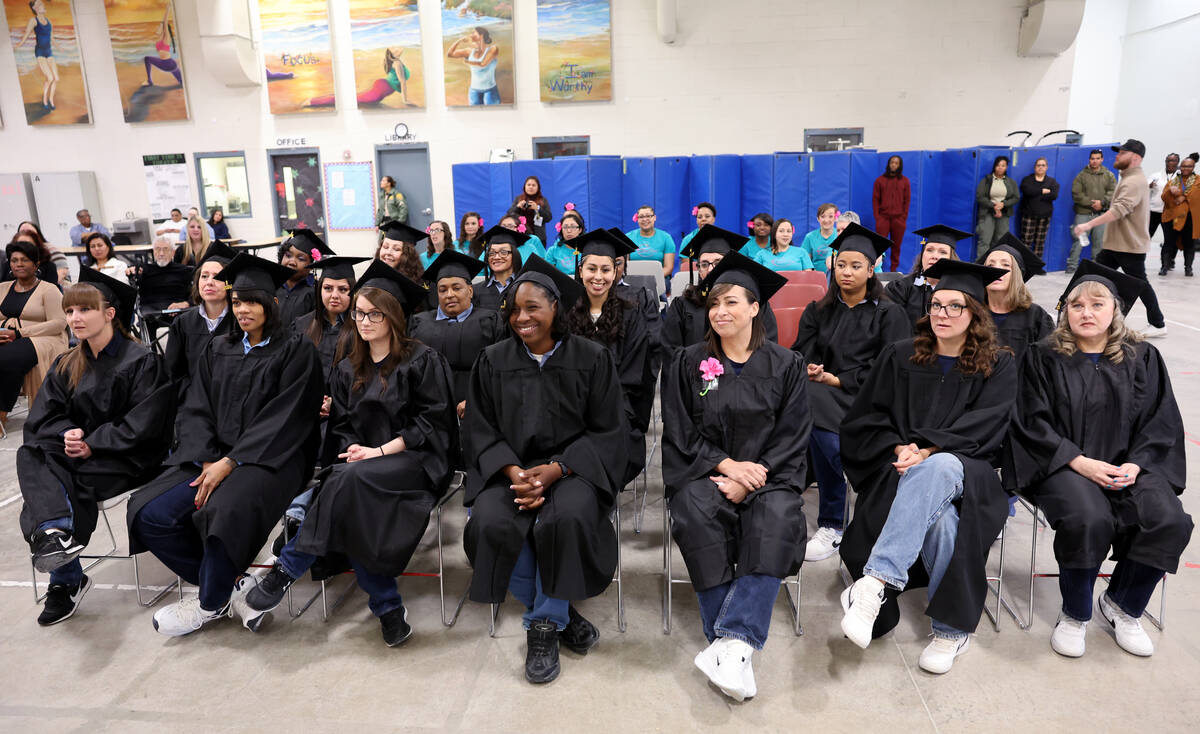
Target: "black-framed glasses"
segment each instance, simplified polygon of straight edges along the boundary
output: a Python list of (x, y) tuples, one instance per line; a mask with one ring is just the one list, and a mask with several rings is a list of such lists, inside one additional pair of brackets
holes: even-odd
[(351, 318), (355, 321), (367, 321), (371, 323), (381, 323), (384, 319), (384, 313), (381, 311), (376, 311), (366, 312), (356, 309), (350, 311)]
[(955, 318), (961, 315), (966, 307), (964, 304), (955, 303), (947, 304), (935, 303), (930, 303), (929, 312), (930, 316), (942, 313), (951, 318)]
[(513, 251), (509, 249), (490, 249), (488, 253), (488, 257), (512, 257)]

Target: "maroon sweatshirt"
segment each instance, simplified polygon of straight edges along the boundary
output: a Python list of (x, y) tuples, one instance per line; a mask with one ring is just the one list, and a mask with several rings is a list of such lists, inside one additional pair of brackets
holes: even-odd
[(911, 191), (909, 180), (904, 176), (892, 177), (881, 175), (874, 181), (873, 192), (873, 206), (875, 217), (885, 216), (889, 218), (898, 217), (906, 220), (909, 212)]

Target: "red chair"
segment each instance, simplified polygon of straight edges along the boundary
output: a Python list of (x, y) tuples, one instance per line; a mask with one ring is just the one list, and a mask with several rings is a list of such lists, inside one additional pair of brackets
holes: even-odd
[(777, 343), (789, 349), (795, 341), (797, 336), (800, 319), (805, 307), (791, 307), (789, 308), (777, 308), (773, 309), (776, 320), (778, 333), (777, 338)]
[(810, 303), (823, 297), (827, 291), (823, 285), (788, 283), (781, 288), (770, 300), (772, 308), (776, 310), (799, 307), (803, 308)]
[(805, 270), (803, 271), (782, 271), (781, 274), (785, 276), (790, 284), (805, 284), (818, 285), (823, 288), (827, 288), (828, 281), (827, 274), (823, 272), (814, 270)]

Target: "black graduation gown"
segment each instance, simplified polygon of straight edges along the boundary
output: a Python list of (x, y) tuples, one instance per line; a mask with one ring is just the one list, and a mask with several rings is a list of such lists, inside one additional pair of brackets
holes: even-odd
[(909, 324), (901, 307), (885, 299), (877, 301), (863, 300), (852, 309), (838, 296), (828, 307), (820, 308), (812, 304), (802, 313), (797, 338), (791, 349), (800, 352), (807, 363), (824, 365), (825, 371), (839, 377), (840, 388), (810, 381), (807, 391), (814, 427), (827, 431), (836, 432), (869, 373), (876, 358), (886, 345), (910, 337)]
[(634, 287), (623, 281), (615, 285), (615, 292), (624, 299), (635, 304), (645, 323), (650, 341), (651, 359), (651, 370), (656, 377), (665, 356), (663, 351), (662, 338), (662, 316), (658, 300), (650, 290), (644, 287)]
[(190, 290), (194, 267), (172, 262), (163, 267), (152, 261), (143, 267), (137, 280), (141, 309), (146, 310), (160, 310), (175, 302), (185, 302), (189, 300)]
[[(705, 344), (696, 344), (677, 351), (665, 372), (661, 399), (664, 425), (662, 467), (666, 496), (671, 503), (674, 531), (696, 590), (704, 590), (747, 574), (763, 574), (780, 578), (796, 573), (804, 559), (806, 530), (801, 495), (805, 486), (807, 445), (812, 423), (806, 392), (808, 384), (804, 359), (797, 353), (769, 341), (753, 353), (737, 376), (729, 360), (723, 358), (724, 374), (718, 378), (718, 387), (701, 396), (703, 385), (698, 365), (709, 356)], [(727, 500), (709, 479), (724, 458), (761, 463), (769, 470), (766, 484), (735, 505)], [(722, 514), (737, 513), (737, 524), (727, 523), (725, 528), (708, 520)]]
[[(628, 439), (620, 382), (610, 350), (587, 339), (566, 335), (540, 368), (515, 336), (485, 349), (473, 368), (462, 429), (468, 467), (464, 504), (474, 509), (464, 533), (464, 546), (474, 569), (469, 598), (479, 602), (503, 602), (518, 554), (527, 538), (532, 537), (544, 592), (552, 598), (576, 600), (599, 595), (610, 583), (616, 566), (617, 540), (608, 517), (621, 485)], [(512, 464), (527, 468), (551, 461), (562, 461), (573, 473), (549, 487), (545, 504), (535, 511), (517, 511), (503, 467)]]
[[(1135, 504), (1155, 489), (1181, 495), (1186, 483), (1185, 431), (1165, 364), (1157, 348), (1143, 341), (1133, 346), (1134, 353), (1117, 364), (1103, 357), (1095, 364), (1082, 352), (1067, 356), (1056, 352), (1049, 340), (1031, 346), (1025, 358), (1013, 436), (1017, 486), (1035, 496), (1052, 490), (1058, 473), (1071, 472), (1068, 463), (1080, 454), (1118, 466), (1131, 462), (1142, 469), (1132, 487), (1120, 492), (1108, 492), (1095, 485), (1095, 491), (1113, 499), (1129, 499)], [(1165, 538), (1166, 543), (1141, 544), (1139, 561), (1174, 573), (1191, 529), (1181, 538)], [(1086, 536), (1070, 552), (1069, 566), (1099, 567), (1108, 551), (1108, 542), (1089, 543)], [(1115, 557), (1123, 558), (1128, 548), (1119, 538), (1113, 545)]]
[(437, 310), (432, 310), (415, 315), (410, 322), (409, 335), (443, 355), (452, 371), (453, 385), (453, 396), (456, 404), (466, 399), (471, 369), (483, 349), (498, 342), (507, 335), (507, 329), (498, 312), (475, 306), (465, 321), (436, 320)]
[[(57, 371), (57, 359), (47, 374), (24, 426), (24, 442), (16, 454), (17, 476), (25, 502), (20, 519), (22, 532), (27, 539), (40, 523), (74, 513), (74, 537), (86, 545), (96, 525), (98, 502), (118, 495), (150, 479), (156, 473), (170, 446), (175, 408), (173, 387), (160, 359), (143, 346), (116, 334), (108, 347), (94, 359), (73, 390), (67, 375)], [(65, 456), (62, 434), (72, 428), (81, 428), (93, 455), (82, 460)], [(65, 486), (71, 503), (68, 509), (57, 485)]]
[(902, 307), (910, 323), (910, 333), (921, 318), (927, 315), (933, 288), (922, 275), (909, 274), (890, 282), (886, 286), (886, 291), (891, 300)]
[[(854, 516), (843, 537), (841, 557), (854, 577), (858, 579), (887, 518), (896, 493), (899, 477), (892, 465), (896, 445), (914, 443), (921, 447), (935, 446), (958, 457), (964, 468), (963, 494), (959, 502), (959, 522), (954, 553), (941, 584), (925, 611), (927, 615), (960, 630), (975, 631), (987, 592), (985, 565), (988, 553), (1008, 514), (1008, 500), (993, 466), (1007, 432), (1017, 387), (1016, 367), (1010, 354), (1000, 351), (991, 376), (964, 375), (955, 367), (944, 376), (939, 365), (922, 366), (912, 363), (912, 340), (891, 344), (882, 351), (841, 427), (841, 452), (846, 475), (858, 494)], [(890, 589), (873, 634), (879, 636), (893, 628), (900, 617), (894, 590)], [(920, 558), (909, 570), (909, 589), (926, 586), (929, 579)]]
[(311, 275), (290, 291), (286, 283), (280, 286), (275, 294), (279, 304), (281, 323), (288, 327), (299, 317), (315, 310), (316, 296), (315, 281)]
[(998, 339), (1001, 345), (1012, 349), (1018, 369), (1021, 365), (1023, 357), (1029, 346), (1035, 344), (1051, 334), (1054, 328), (1054, 323), (1049, 314), (1035, 302), (1028, 309), (1010, 312), (1005, 315), (993, 315), (996, 325)]
[[(707, 315), (702, 307), (694, 304), (681, 294), (671, 300), (662, 317), (662, 342), (664, 350), (669, 354), (680, 348), (704, 341), (708, 328)], [(768, 341), (775, 342), (778, 337), (777, 323), (770, 302), (763, 304), (763, 323)]]
[(165, 365), (171, 379), (176, 385), (180, 404), (191, 380), (192, 373), (210, 341), (215, 337), (228, 334), (233, 320), (231, 314), (227, 311), (213, 331), (209, 331), (201, 310), (204, 306), (200, 305), (180, 313), (172, 322), (169, 328), (169, 336), (165, 351)]
[[(338, 341), (344, 319), (344, 313), (338, 319), (336, 324), (330, 324), (326, 319), (320, 345), (315, 344), (323, 378), (328, 381), (333, 370)], [(302, 338), (311, 340), (308, 336), (308, 330), (315, 316), (315, 310), (296, 318), (291, 324), (291, 334), (293, 338)]]
[(501, 291), (494, 286), (484, 283), (473, 284), (474, 295), (472, 301), (474, 307), (477, 308), (495, 311), (499, 312), (501, 301)]
[[(248, 567), (285, 510), (310, 477), (319, 447), (318, 416), (323, 395), (319, 362), (311, 341), (290, 339), (282, 329), (265, 344), (244, 353), (242, 340), (212, 339), (195, 367), (192, 382), (178, 416), (179, 446), (166, 461), (166, 471), (132, 496), (127, 515), (129, 523), (147, 503), (175, 486), (198, 475), (200, 464), (228, 456), (242, 465), (234, 469), (192, 518), (202, 539), (218, 538), (238, 568)], [(131, 550), (135, 553), (144, 550), (131, 532)]]
[[(435, 502), (445, 493), (450, 471), (449, 456), (458, 439), (449, 367), (440, 355), (423, 344), (416, 344), (412, 355), (381, 381), (375, 371), (361, 390), (352, 390), (354, 371), (348, 358), (340, 361), (332, 373), (328, 388), (333, 401), (321, 465), (326, 466), (314, 498), (295, 540), (297, 550), (319, 556), (341, 553), (357, 561), (370, 572), (386, 576), (399, 576), (405, 569), (425, 531)], [(404, 437), (406, 451), (349, 463), (336, 457), (353, 443), (376, 448), (398, 437)]]

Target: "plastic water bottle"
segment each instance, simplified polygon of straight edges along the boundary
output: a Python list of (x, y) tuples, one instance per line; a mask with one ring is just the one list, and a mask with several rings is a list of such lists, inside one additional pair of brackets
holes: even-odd
[(1090, 247), (1090, 239), (1087, 231), (1079, 233), (1080, 248)]

